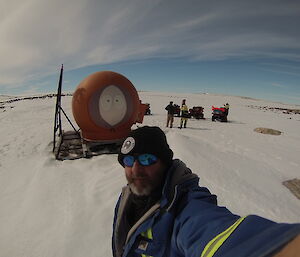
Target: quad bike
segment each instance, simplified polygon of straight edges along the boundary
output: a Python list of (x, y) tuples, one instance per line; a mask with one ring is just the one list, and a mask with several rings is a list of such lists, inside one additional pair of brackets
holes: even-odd
[(176, 117), (180, 117), (180, 106), (176, 104), (174, 104), (174, 116)]
[(150, 104), (151, 103), (146, 103), (146, 106), (145, 115), (151, 115)]
[(196, 119), (204, 119), (204, 115), (203, 112), (204, 108), (201, 106), (195, 106), (191, 109), (189, 109), (189, 115), (190, 117), (194, 117)]
[(219, 108), (212, 106), (212, 121), (228, 122), (227, 121), (227, 113), (226, 109), (222, 107), (220, 108)]

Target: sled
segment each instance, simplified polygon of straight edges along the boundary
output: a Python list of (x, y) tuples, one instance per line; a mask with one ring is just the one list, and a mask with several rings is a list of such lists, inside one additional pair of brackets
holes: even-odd
[[(63, 72), (63, 65), (61, 69), (59, 82), (57, 95), (55, 112), (54, 129), (53, 144), (53, 148), (52, 152), (54, 153), (56, 159), (61, 161), (66, 160), (73, 160), (83, 158), (90, 158), (93, 156), (104, 154), (114, 154), (118, 153), (121, 144), (121, 140), (107, 141), (91, 141), (85, 140), (79, 128), (77, 130), (63, 109), (61, 105), (61, 98), (62, 94), (61, 92)], [(63, 115), (74, 130), (68, 131), (64, 131), (62, 127), (62, 117)]]
[(91, 142), (87, 141), (82, 138), (81, 133), (74, 131), (63, 131), (57, 142), (57, 146), (54, 149), (54, 153), (57, 160), (73, 160), (83, 158), (91, 158), (91, 157), (103, 154), (117, 154), (120, 148), (121, 143), (120, 141), (114, 142)]

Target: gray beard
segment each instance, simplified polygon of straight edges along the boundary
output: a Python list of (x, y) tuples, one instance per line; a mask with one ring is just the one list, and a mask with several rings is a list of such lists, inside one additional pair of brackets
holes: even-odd
[(131, 190), (132, 193), (139, 196), (148, 196), (150, 195), (152, 191), (152, 187), (148, 185), (149, 186), (144, 187), (142, 190), (138, 190), (134, 184), (132, 183), (130, 183), (129, 186)]

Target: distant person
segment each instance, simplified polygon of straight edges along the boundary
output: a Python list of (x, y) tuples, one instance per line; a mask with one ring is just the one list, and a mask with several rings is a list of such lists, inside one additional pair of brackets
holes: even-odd
[(225, 115), (228, 116), (229, 108), (230, 107), (228, 103), (227, 102), (224, 106), (225, 111)]
[(182, 101), (181, 109), (180, 107), (181, 113), (180, 128), (179, 126), (180, 130), (182, 127), (186, 128), (187, 122), (187, 121), (189, 117), (188, 110), (189, 112), (187, 105), (186, 106), (186, 101), (184, 98)]
[(195, 174), (179, 159), (173, 159), (173, 152), (168, 145), (166, 137), (163, 131), (157, 127), (144, 126), (132, 131), (124, 141), (118, 156), (119, 163), (124, 167), (124, 171), (128, 184), (124, 187), (116, 205), (113, 226), (112, 247), (113, 257), (132, 257), (136, 256), (145, 257), (231, 257), (299, 257), (300, 249), (300, 224), (291, 224), (277, 223), (259, 216), (253, 215), (242, 217), (234, 214), (225, 207), (217, 206), (217, 196), (212, 194), (207, 188), (199, 186), (199, 177)]
[(170, 127), (171, 129), (173, 126), (174, 117), (175, 107), (173, 104), (173, 101), (170, 101), (169, 106), (168, 104), (165, 108), (166, 111), (167, 109), (167, 122), (166, 127), (168, 127), (170, 123)]

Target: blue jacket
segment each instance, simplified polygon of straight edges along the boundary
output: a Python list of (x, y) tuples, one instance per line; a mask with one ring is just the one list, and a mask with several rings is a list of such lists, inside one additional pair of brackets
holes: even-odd
[(207, 188), (198, 186), (199, 178), (179, 160), (173, 160), (172, 166), (168, 171), (166, 180), (160, 201), (153, 205), (133, 227), (129, 227), (126, 218), (126, 208), (130, 200), (131, 191), (128, 186), (124, 187), (116, 206), (113, 227), (112, 247), (114, 257), (128, 256), (133, 257), (138, 256), (147, 257), (151, 256), (156, 257), (210, 257), (250, 257), (271, 256), (284, 245), (300, 233), (300, 224), (281, 224), (253, 215), (242, 217), (233, 214), (226, 208), (217, 206), (216, 196), (211, 194)]

